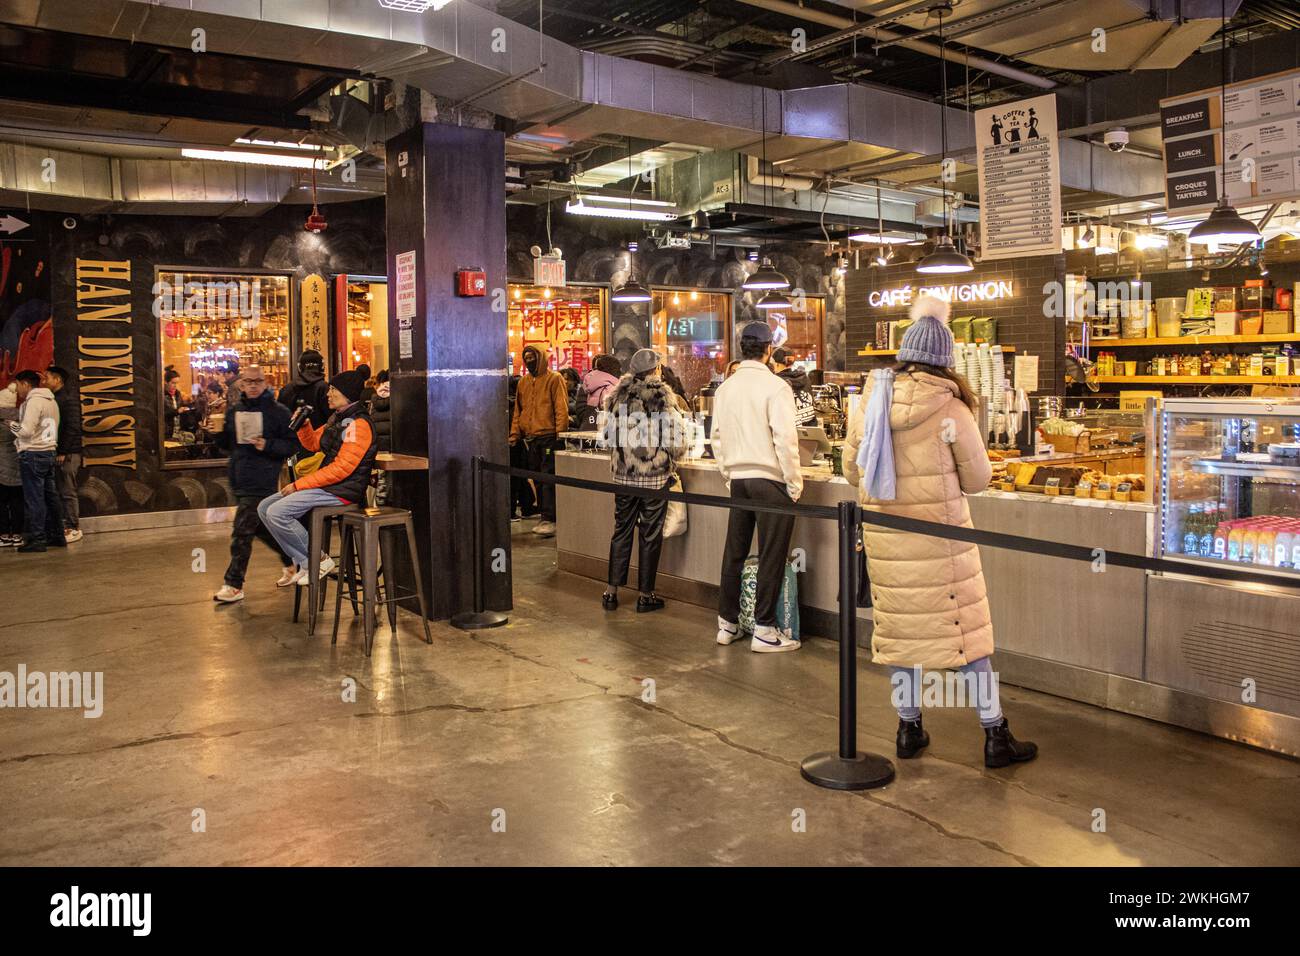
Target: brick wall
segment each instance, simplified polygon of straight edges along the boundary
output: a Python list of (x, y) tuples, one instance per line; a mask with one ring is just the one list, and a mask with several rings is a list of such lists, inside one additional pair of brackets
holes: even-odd
[(1013, 297), (982, 302), (953, 301), (953, 317), (982, 316), (997, 319), (999, 344), (1016, 346), (1017, 353), (1039, 355), (1039, 392), (1046, 394), (1061, 394), (1064, 388), (1061, 358), (1065, 347), (1064, 317), (1048, 318), (1044, 316), (1045, 284), (1063, 281), (1064, 256), (1046, 256), (977, 263), (973, 272), (955, 276), (924, 276), (916, 272), (914, 263), (850, 270), (846, 277), (846, 311), (847, 369), (862, 372), (890, 360), (857, 355), (862, 348), (874, 346), (876, 321), (908, 318), (909, 305), (872, 307), (868, 302), (871, 291), (900, 289), (910, 285), (914, 296), (922, 286), (942, 286), (1010, 279), (1013, 283)]

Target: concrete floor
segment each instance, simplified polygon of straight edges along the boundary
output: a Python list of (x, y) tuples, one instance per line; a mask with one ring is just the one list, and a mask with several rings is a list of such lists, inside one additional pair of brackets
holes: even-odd
[[(651, 617), (599, 609), (600, 585), (554, 570), (553, 545), (518, 536), (515, 611), (509, 627), (470, 635), (436, 624), (431, 648), (417, 638), (416, 619), (403, 614), (397, 640), (383, 630), (368, 661), (352, 623), (336, 648), (290, 621), (291, 596), (270, 584), (277, 572), (267, 551), (255, 550), (248, 601), (225, 608), (210, 601), (225, 565), (227, 525), (90, 535), (66, 552), (29, 557), (0, 552), (0, 670), (103, 670), (106, 704), (99, 720), (62, 710), (0, 710), (0, 864), (778, 864), (1169, 865), (1300, 864), (1300, 763), (1197, 734), (1006, 686), (1002, 700), (1016, 732), (1043, 748), (1038, 762), (1003, 771), (984, 770), (979, 726), (970, 711), (931, 711), (926, 718), (934, 743), (922, 759), (900, 763), (895, 784), (863, 795), (822, 791), (799, 778), (800, 758), (836, 746), (836, 644), (813, 640), (796, 654), (762, 656), (714, 644), (711, 612), (678, 603)], [(892, 755), (894, 722), (883, 674), (863, 668), (859, 746)], [(342, 702), (341, 684), (349, 676), (358, 682), (357, 703)], [(207, 573), (192, 572), (193, 548), (207, 550)], [(646, 677), (655, 680), (656, 703), (641, 701)], [(1092, 832), (1095, 808), (1106, 811), (1106, 832)], [(194, 810), (205, 812), (206, 832), (193, 832)], [(807, 832), (791, 827), (802, 809)]]

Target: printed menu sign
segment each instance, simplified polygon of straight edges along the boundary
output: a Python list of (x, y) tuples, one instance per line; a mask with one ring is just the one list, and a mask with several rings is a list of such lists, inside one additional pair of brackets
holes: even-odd
[(978, 176), (981, 201), (981, 261), (1061, 252), (1062, 247), (1059, 160), (1055, 95), (1048, 95), (980, 110), (975, 113)]
[(1221, 99), (1219, 92), (1203, 92), (1161, 101), (1162, 130), (1166, 177), (1166, 198), (1170, 212), (1193, 212), (1211, 209), (1220, 200), (1220, 164), (1224, 165), (1222, 190), (1233, 203), (1257, 205), (1300, 198), (1300, 70), (1230, 85)]

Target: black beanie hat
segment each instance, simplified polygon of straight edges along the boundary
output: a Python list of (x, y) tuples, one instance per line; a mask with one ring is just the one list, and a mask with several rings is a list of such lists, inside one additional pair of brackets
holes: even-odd
[(364, 389), (366, 379), (358, 370), (353, 370), (340, 373), (330, 380), (329, 385), (344, 395), (351, 404), (359, 400)]
[(300, 370), (304, 370), (308, 368), (314, 368), (318, 370), (323, 370), (324, 364), (324, 358), (320, 352), (312, 349), (308, 349), (303, 351), (298, 361), (298, 366)]

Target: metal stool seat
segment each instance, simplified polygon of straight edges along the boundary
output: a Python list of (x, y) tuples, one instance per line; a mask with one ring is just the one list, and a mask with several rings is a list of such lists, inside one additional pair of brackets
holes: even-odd
[[(411, 514), (408, 510), (385, 506), (347, 513), (341, 517), (342, 545), (331, 644), (336, 643), (343, 595), (346, 587), (355, 612), (360, 599), (365, 655), (370, 657), (376, 626), (375, 609), (380, 603), (387, 606), (391, 632), (396, 635), (397, 602), (412, 597), (418, 597), (426, 644), (432, 644), (428, 623), (428, 613)], [(399, 587), (395, 581), (395, 554), (393, 534), (401, 531), (408, 547), (416, 586), (414, 590)], [(358, 564), (361, 581), (360, 596), (357, 589)]]
[[(329, 553), (331, 538), (331, 522), (340, 520), (344, 515), (358, 511), (358, 504), (341, 504), (336, 506), (322, 506), (311, 509), (308, 516), (309, 556), (308, 577), (308, 635), (313, 635), (318, 613), (324, 609), (327, 589), (320, 580), (320, 556), (322, 552)], [(298, 623), (303, 587), (295, 587), (293, 622)]]

